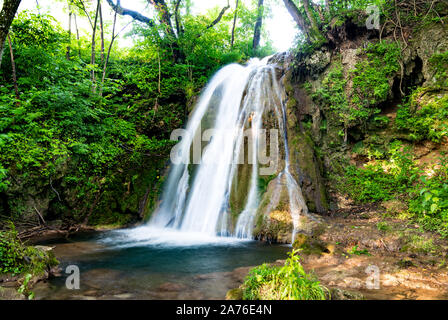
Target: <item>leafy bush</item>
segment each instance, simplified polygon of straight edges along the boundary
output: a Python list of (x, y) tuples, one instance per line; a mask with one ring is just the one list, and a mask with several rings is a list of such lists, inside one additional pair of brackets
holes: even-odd
[(243, 299), (248, 300), (326, 300), (329, 296), (328, 290), (320, 285), (314, 278), (306, 273), (300, 263), (300, 258), (297, 251), (292, 251), (286, 261), (285, 265), (281, 267), (269, 266), (265, 264), (251, 270), (243, 285)]
[(363, 203), (382, 201), (386, 201), (405, 192), (413, 183), (418, 177), (419, 171), (408, 148), (403, 149), (401, 142), (393, 142), (389, 147), (388, 154), (390, 159), (386, 160), (378, 160), (373, 163), (365, 165), (362, 169), (354, 166), (348, 166), (346, 170), (346, 174), (341, 185), (341, 190), (349, 194), (355, 201)]
[(30, 246), (25, 245), (17, 238), (17, 232), (12, 224), (11, 225), (10, 230), (0, 232), (0, 274), (6, 274), (19, 275), (24, 273), (28, 273), (32, 275), (40, 275), (50, 268), (59, 264), (58, 262), (50, 252), (45, 252)]
[(414, 141), (430, 140), (439, 144), (445, 137), (448, 137), (448, 95), (431, 95), (431, 99), (426, 99), (422, 101), (421, 97), (423, 97), (431, 89), (421, 88), (415, 91), (407, 104), (400, 106), (397, 112), (396, 123), (398, 129), (408, 131), (410, 138)]
[(433, 175), (429, 177), (425, 176), (422, 176), (419, 183), (410, 190), (411, 196), (409, 207), (410, 212), (414, 214), (419, 222), (423, 227), (425, 229), (439, 232), (443, 237), (448, 237), (448, 157), (444, 156), (441, 159), (439, 164), (435, 167)]

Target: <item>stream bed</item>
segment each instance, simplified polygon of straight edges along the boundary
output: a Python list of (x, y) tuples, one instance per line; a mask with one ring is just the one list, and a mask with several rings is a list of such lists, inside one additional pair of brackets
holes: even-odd
[[(61, 264), (62, 272), (61, 276), (36, 285), (34, 289), (37, 299), (224, 299), (226, 292), (240, 284), (241, 272), (247, 272), (247, 267), (273, 262), (287, 257), (289, 246), (273, 245), (252, 241), (219, 237), (208, 237), (201, 234), (187, 233), (143, 227), (134, 229), (111, 231), (86, 235), (81, 235), (68, 239), (56, 239), (43, 242), (38, 244), (54, 247), (53, 251)], [(80, 271), (80, 290), (70, 290), (65, 286), (68, 275), (65, 271), (68, 265), (76, 265)]]

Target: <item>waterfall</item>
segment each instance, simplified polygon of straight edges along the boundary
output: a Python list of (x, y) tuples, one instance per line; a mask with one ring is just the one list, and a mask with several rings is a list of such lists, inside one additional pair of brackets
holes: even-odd
[[(308, 211), (300, 188), (290, 171), (290, 166), (285, 107), (284, 102), (284, 89), (277, 80), (275, 66), (268, 64), (268, 57), (262, 60), (253, 59), (245, 66), (231, 64), (221, 69), (211, 80), (203, 92), (184, 130), (173, 133), (172, 139), (182, 138), (171, 153), (172, 164), (163, 192), (160, 205), (149, 222), (149, 226), (187, 233), (197, 233), (212, 237), (217, 235), (251, 239), (258, 208), (260, 204), (259, 183), (261, 154), (267, 151), (265, 137), (262, 133), (266, 114), (273, 114), (284, 146), (284, 169), (280, 172), (274, 172), (285, 179), (290, 201), (290, 209), (295, 231), (298, 227), (300, 215)], [(230, 196), (234, 185), (239, 183), (238, 166), (243, 165), (245, 160), (250, 167), (250, 174), (244, 209), (237, 213), (238, 219), (230, 211)], [(246, 156), (245, 145), (248, 151)], [(276, 150), (270, 150), (271, 154)]]

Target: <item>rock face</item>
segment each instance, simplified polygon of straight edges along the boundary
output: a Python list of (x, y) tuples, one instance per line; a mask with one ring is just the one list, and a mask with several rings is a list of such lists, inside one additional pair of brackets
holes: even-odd
[(33, 225), (39, 225), (44, 222), (57, 228), (61, 228), (66, 224), (70, 225), (83, 223), (93, 225), (124, 225), (138, 221), (149, 216), (157, 201), (157, 197), (161, 189), (163, 169), (167, 162), (163, 159), (152, 160), (148, 159), (141, 167), (135, 168), (118, 169), (113, 175), (111, 174), (106, 177), (92, 177), (92, 186), (77, 185), (67, 179), (73, 171), (76, 164), (67, 162), (60, 166), (57, 174), (49, 179), (43, 179), (39, 177), (30, 177), (25, 180), (12, 182), (7, 191), (0, 193), (0, 215), (15, 218)]
[[(322, 214), (331, 209), (337, 209), (344, 206), (344, 201), (335, 190), (335, 181), (330, 180), (332, 176), (341, 176), (352, 159), (350, 149), (355, 144), (366, 139), (385, 144), (392, 139), (400, 138), (399, 133), (369, 124), (353, 123), (346, 129), (342, 123), (338, 111), (322, 104), (320, 93), (330, 73), (336, 68), (340, 68), (344, 83), (344, 91), (350, 109), (354, 92), (359, 89), (353, 79), (353, 72), (368, 62), (368, 57), (364, 50), (371, 45), (379, 43), (379, 34), (348, 23), (338, 28), (338, 35), (333, 43), (311, 52), (283, 53), (274, 55), (269, 62), (277, 65), (278, 70), (277, 74), (287, 92), (284, 98), (287, 110), (287, 131), (289, 140), (291, 171), (301, 188), (310, 212)], [(369, 110), (378, 109), (393, 119), (395, 115), (389, 115), (387, 110), (396, 105), (406, 89), (415, 86), (429, 87), (436, 82), (435, 71), (431, 68), (430, 61), (434, 54), (446, 52), (448, 48), (448, 27), (440, 23), (433, 23), (410, 33), (406, 44), (401, 44), (401, 61), (397, 72), (388, 75), (384, 85), (388, 87), (388, 91), (369, 106)], [(268, 187), (259, 210), (256, 232), (257, 238), (272, 241), (285, 242), (291, 233), (292, 224), (284, 191), (275, 191), (275, 186), (283, 183), (274, 179)], [(395, 43), (393, 31), (385, 29), (381, 39), (388, 43)], [(425, 92), (419, 100), (422, 104), (433, 99), (433, 94)], [(447, 94), (439, 91), (435, 94)], [(349, 28), (356, 28), (355, 32)]]

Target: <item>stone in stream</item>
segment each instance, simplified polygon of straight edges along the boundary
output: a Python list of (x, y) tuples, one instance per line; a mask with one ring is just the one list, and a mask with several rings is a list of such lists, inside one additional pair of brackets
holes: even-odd
[(164, 283), (157, 288), (157, 291), (166, 292), (177, 292), (182, 291), (187, 289), (187, 286), (182, 284), (176, 283), (167, 282), (165, 283)]

